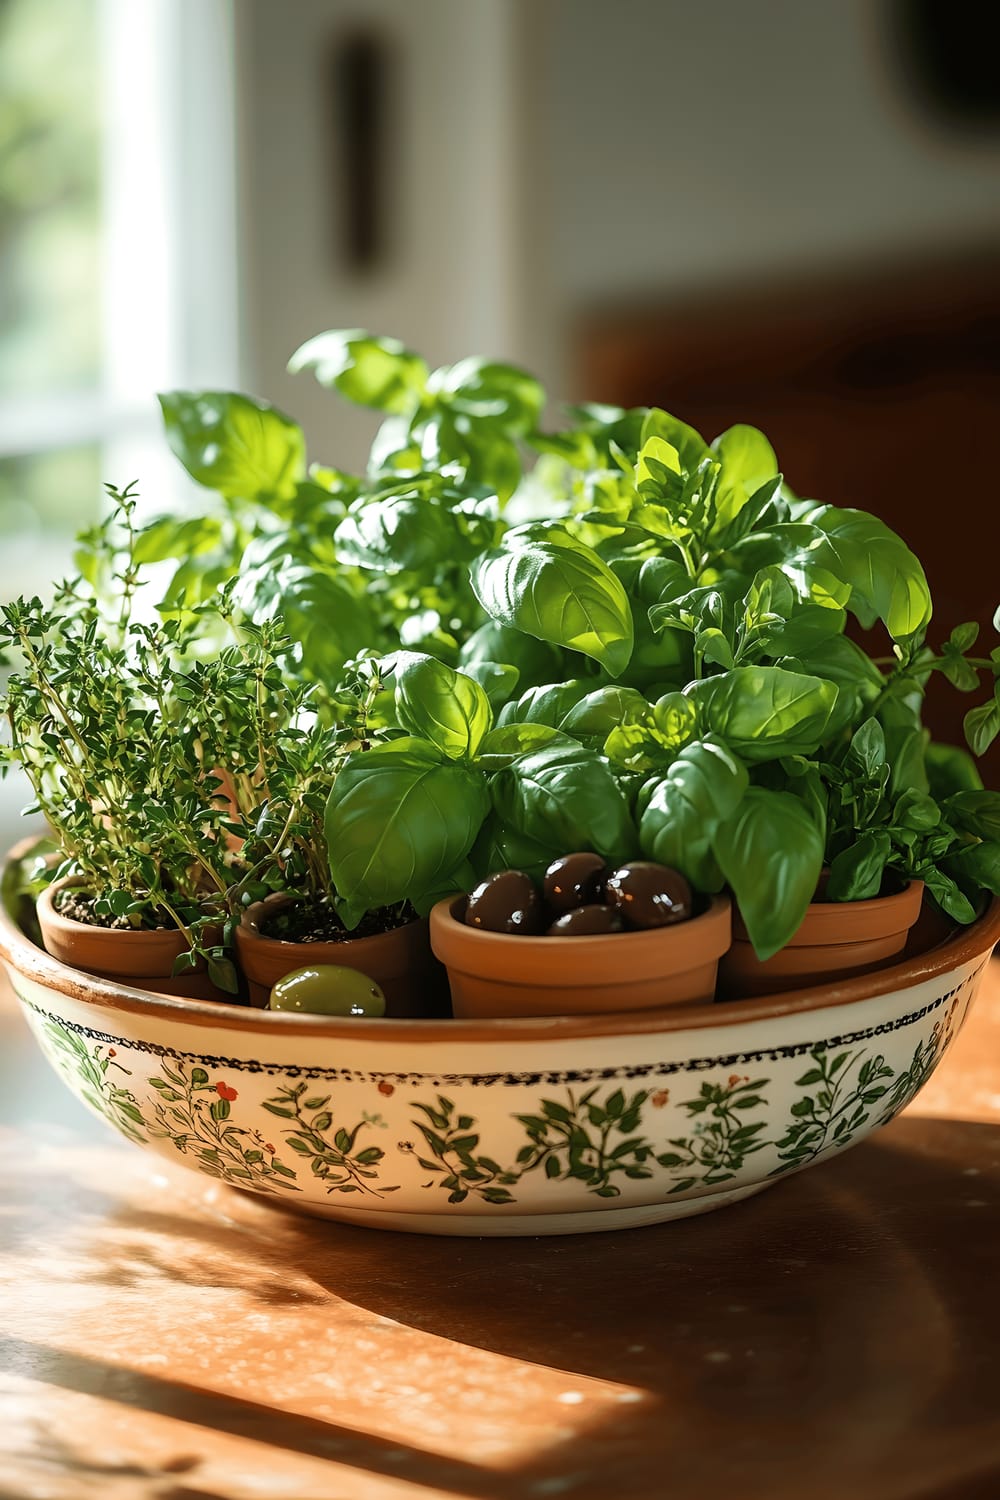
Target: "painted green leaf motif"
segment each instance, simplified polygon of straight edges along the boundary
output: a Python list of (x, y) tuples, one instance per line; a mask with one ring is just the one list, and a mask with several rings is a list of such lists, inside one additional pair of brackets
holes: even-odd
[(696, 705), (706, 728), (724, 740), (737, 755), (750, 762), (759, 762), (794, 754), (812, 754), (823, 741), (839, 691), (831, 681), (776, 667), (738, 667), (692, 684), (686, 691)]
[(529, 539), (511, 532), (504, 547), (485, 552), (471, 567), (472, 588), (486, 612), (499, 622), (550, 643), (578, 651), (596, 660), (614, 677), (627, 668), (633, 645), (632, 609), (620, 580), (596, 553), (580, 544), (566, 545), (569, 539), (561, 532), (559, 542), (544, 539), (536, 532)]
[(733, 892), (757, 956), (764, 960), (782, 948), (800, 925), (817, 886), (822, 866), (824, 848), (822, 836), (802, 802), (789, 793), (752, 787), (747, 790), (735, 814), (719, 826), (713, 841), (714, 854)]
[(712, 850), (712, 838), (721, 820), (733, 816), (750, 782), (746, 768), (722, 742), (709, 738), (684, 746), (663, 777), (655, 783), (640, 820), (639, 835), (641, 850), (646, 857), (681, 871), (696, 889), (707, 892), (721, 889), (722, 875)]
[(274, 407), (242, 395), (212, 391), (192, 392), (174, 391), (159, 395), (167, 441), (177, 458), (198, 483), (234, 500), (254, 501), (266, 505), (292, 498), (305, 474), (305, 445), (301, 429)]
[(289, 361), (289, 372), (311, 371), (321, 385), (334, 389), (353, 402), (389, 413), (405, 412), (413, 409), (427, 382), (428, 370), (425, 361), (395, 339), (372, 336), (363, 330), (333, 330), (315, 336), (300, 347)]
[(415, 899), (450, 876), (470, 851), (490, 804), (482, 778), (425, 740), (403, 737), (348, 756), (337, 777), (327, 805), (325, 827), (334, 886), (353, 912)]
[(493, 717), (485, 691), (473, 678), (455, 670), (430, 656), (413, 652), (400, 652), (395, 658), (394, 676), (396, 709), (400, 725), (414, 735), (428, 740), (452, 759), (468, 758), (475, 755), (484, 736), (492, 726)]
[(522, 757), (494, 775), (491, 781), (491, 794), (495, 815), (504, 826), (547, 847), (553, 854), (567, 850), (592, 849), (609, 859), (624, 860), (636, 851), (637, 839), (626, 801), (606, 761), (594, 751), (573, 743), (556, 743)]

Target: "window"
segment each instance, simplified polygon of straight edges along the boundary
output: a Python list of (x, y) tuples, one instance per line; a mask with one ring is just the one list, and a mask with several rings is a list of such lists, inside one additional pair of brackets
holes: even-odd
[[(44, 591), (69, 565), (74, 532), (94, 519), (102, 504), (104, 479), (123, 485), (136, 478), (149, 512), (178, 502), (188, 488), (161, 435), (155, 392), (166, 387), (240, 385), (231, 0), (0, 0), (0, 597)], [(7, 792), (2, 815), (7, 823), (12, 793)]]

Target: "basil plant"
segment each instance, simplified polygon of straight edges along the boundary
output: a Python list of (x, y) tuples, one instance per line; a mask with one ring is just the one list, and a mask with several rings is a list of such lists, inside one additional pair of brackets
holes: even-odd
[[(936, 651), (927, 641), (933, 611), (924, 569), (902, 539), (873, 514), (798, 498), (785, 482), (770, 442), (755, 428), (738, 424), (710, 441), (660, 408), (573, 407), (559, 430), (544, 430), (545, 391), (526, 372), (475, 358), (435, 370), (398, 342), (355, 331), (322, 333), (297, 352), (290, 366), (380, 416), (364, 475), (308, 464), (301, 430), (267, 404), (215, 391), (162, 397), (168, 440), (189, 473), (215, 495), (198, 518), (165, 518), (146, 532), (147, 555), (173, 565), (162, 608), (189, 610), (228, 581), (245, 622), (282, 621), (289, 642), (283, 672), (312, 684), (318, 706), (335, 720), (342, 683), (359, 659), (377, 661), (386, 687), (366, 739), (339, 758), (326, 805), (324, 837), (331, 889), (349, 925), (369, 909), (408, 899), (419, 909), (493, 871), (513, 866), (537, 874), (554, 855), (587, 847), (614, 862), (641, 855), (679, 868), (702, 894), (731, 887), (759, 956), (768, 957), (788, 942), (828, 866), (828, 898), (853, 901), (878, 893), (887, 874), (920, 879), (952, 920), (971, 922), (987, 892), (1000, 893), (1000, 794), (986, 790), (966, 750), (932, 744), (920, 716), (927, 679), (939, 670), (961, 691), (989, 690), (965, 720), (969, 750), (980, 755), (1000, 731), (1000, 648), (975, 656), (976, 626), (960, 624)], [(858, 627), (881, 640), (873, 656), (857, 642)]]

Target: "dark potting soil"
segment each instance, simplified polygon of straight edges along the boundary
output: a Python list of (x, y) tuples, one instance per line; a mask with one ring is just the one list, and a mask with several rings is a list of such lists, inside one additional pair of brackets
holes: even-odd
[(376, 909), (367, 913), (352, 931), (346, 930), (332, 905), (324, 902), (313, 906), (296, 904), (283, 909), (267, 919), (260, 929), (261, 935), (268, 938), (300, 943), (317, 942), (341, 942), (380, 935), (406, 925), (415, 919), (417, 914), (409, 903)]
[(106, 929), (133, 931), (139, 930), (144, 931), (165, 930), (174, 925), (167, 920), (154, 921), (150, 914), (144, 914), (138, 929), (127, 917), (115, 917), (109, 914), (96, 914), (94, 910), (95, 897), (69, 888), (57, 898), (56, 907), (59, 914), (71, 920)]

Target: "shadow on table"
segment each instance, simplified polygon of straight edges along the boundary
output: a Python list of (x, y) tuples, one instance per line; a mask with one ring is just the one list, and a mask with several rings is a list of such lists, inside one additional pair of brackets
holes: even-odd
[[(907, 1116), (852, 1152), (742, 1205), (701, 1218), (626, 1232), (545, 1239), (461, 1240), (392, 1234), (309, 1220), (231, 1193), (224, 1196), (227, 1228), (200, 1214), (120, 1209), (108, 1221), (108, 1243), (133, 1241), (119, 1263), (112, 1252), (98, 1279), (121, 1286), (135, 1270), (136, 1240), (151, 1235), (138, 1261), (143, 1274), (198, 1284), (227, 1284), (226, 1248), (240, 1247), (232, 1282), (248, 1289), (248, 1267), (281, 1268), (316, 1308), (337, 1299), (441, 1339), (442, 1400), (469, 1347), (588, 1378), (644, 1394), (620, 1416), (573, 1437), (571, 1464), (558, 1443), (520, 1468), (501, 1472), (407, 1448), (407, 1480), (473, 1497), (559, 1491), (558, 1475), (575, 1474), (561, 1489), (576, 1496), (659, 1497), (668, 1490), (688, 1500), (727, 1489), (747, 1500), (843, 1500), (981, 1500), (1000, 1494), (1000, 1421), (995, 1370), (1000, 1338), (1000, 1299), (995, 1294), (1000, 1238), (1000, 1126)], [(36, 1378), (302, 1453), (401, 1478), (398, 1444), (291, 1412), (61, 1353), (7, 1345), (8, 1357)], [(165, 1233), (202, 1244), (197, 1276), (158, 1249)]]

